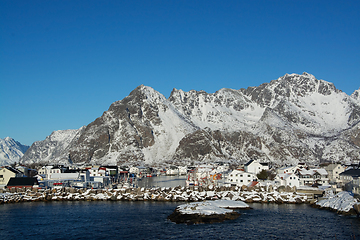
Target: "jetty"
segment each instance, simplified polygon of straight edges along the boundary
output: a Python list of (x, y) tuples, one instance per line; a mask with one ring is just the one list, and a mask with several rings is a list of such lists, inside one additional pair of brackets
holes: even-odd
[(260, 203), (308, 203), (309, 201), (307, 194), (294, 192), (289, 188), (290, 191), (284, 191), (280, 192), (271, 188), (261, 187), (226, 187), (222, 186), (220, 187), (211, 185), (207, 187), (179, 187), (133, 188), (109, 189), (81, 189), (68, 187), (57, 189), (20, 189), (10, 192), (0, 192), (0, 204), (20, 202), (41, 201), (161, 201), (184, 202), (192, 202), (208, 200), (237, 200), (249, 203), (259, 202)]

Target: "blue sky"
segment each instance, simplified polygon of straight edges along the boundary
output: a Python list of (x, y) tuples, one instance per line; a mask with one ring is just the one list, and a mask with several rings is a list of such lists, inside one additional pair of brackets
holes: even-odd
[(112, 102), (123, 99), (137, 86), (143, 84), (151, 87), (168, 97), (173, 88), (185, 90), (203, 90), (212, 93), (224, 87), (236, 89), (259, 85), (289, 73), (310, 73), (321, 79), (331, 82), (349, 95), (360, 87), (360, 1), (308, 1), (304, 0), (268, 1), (170, 1), (90, 1), (64, 1), (20, 1), (0, 0), (0, 138), (11, 137), (24, 144), (30, 145), (35, 141), (43, 140), (55, 130), (76, 129), (93, 121), (109, 108)]

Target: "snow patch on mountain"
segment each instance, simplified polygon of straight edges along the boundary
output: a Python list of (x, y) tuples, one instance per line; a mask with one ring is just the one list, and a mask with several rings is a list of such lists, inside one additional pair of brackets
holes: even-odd
[(3, 139), (0, 139), (0, 166), (13, 164), (14, 162), (18, 162), (23, 155), (28, 150), (29, 146), (23, 145), (20, 143), (9, 137), (7, 137)]
[(84, 130), (84, 126), (82, 128), (74, 130), (60, 130), (52, 132), (46, 139), (42, 141), (38, 141), (34, 142), (27, 152), (23, 155), (21, 159), (21, 163), (27, 164), (34, 163), (68, 163), (68, 148), (71, 143), (78, 138), (80, 133)]

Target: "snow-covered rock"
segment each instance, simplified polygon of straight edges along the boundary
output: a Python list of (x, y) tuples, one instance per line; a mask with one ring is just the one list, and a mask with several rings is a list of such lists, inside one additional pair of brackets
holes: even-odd
[(240, 201), (222, 200), (216, 200), (212, 201), (194, 202), (178, 206), (174, 211), (168, 218), (170, 220), (177, 223), (195, 224), (204, 223), (208, 223), (221, 222), (226, 220), (235, 219), (241, 214), (230, 209), (247, 209), (250, 207), (245, 203)]
[(327, 208), (339, 212), (337, 213), (347, 214), (351, 214), (355, 213), (354, 206), (354, 205), (358, 203), (357, 199), (352, 196), (349, 192), (344, 191), (332, 196), (330, 196), (326, 199), (321, 200), (315, 203), (317, 207), (323, 208)]

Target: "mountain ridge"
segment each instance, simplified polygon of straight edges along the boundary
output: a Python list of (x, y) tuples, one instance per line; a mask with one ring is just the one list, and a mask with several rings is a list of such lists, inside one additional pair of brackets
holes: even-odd
[[(115, 102), (97, 119), (80, 130), (65, 144), (57, 144), (52, 151), (44, 141), (44, 149), (48, 149), (46, 156), (37, 155), (40, 162), (50, 161), (67, 163), (131, 164), (150, 165), (165, 163), (189, 164), (195, 162), (227, 161), (242, 162), (255, 158), (276, 164), (291, 164), (299, 162), (319, 163), (323, 161), (349, 161), (360, 160), (360, 143), (359, 138), (360, 106), (359, 89), (350, 96), (338, 89), (332, 83), (316, 79), (312, 74), (305, 73), (301, 74), (288, 74), (257, 87), (250, 87), (238, 90), (223, 88), (213, 93), (193, 90), (186, 92), (174, 88), (168, 98), (150, 87), (141, 85), (136, 88), (125, 98)], [(33, 155), (23, 156), (22, 161), (30, 163), (41, 147), (30, 146)], [(337, 149), (338, 154), (331, 149)]]

